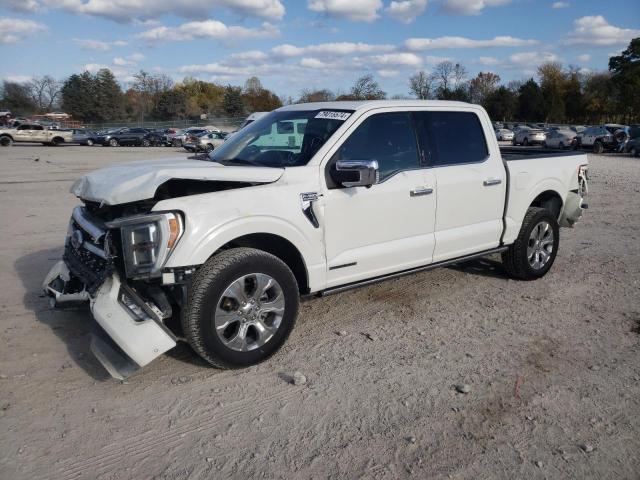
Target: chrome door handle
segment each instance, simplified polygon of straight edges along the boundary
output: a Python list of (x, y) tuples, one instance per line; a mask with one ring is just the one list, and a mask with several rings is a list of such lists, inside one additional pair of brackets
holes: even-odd
[(489, 186), (498, 185), (502, 183), (502, 180), (497, 178), (491, 178), (493, 179), (488, 179), (483, 182), (484, 187), (485, 186)]
[(428, 195), (433, 193), (433, 188), (425, 187), (418, 187), (410, 191), (410, 196), (413, 197), (417, 196)]

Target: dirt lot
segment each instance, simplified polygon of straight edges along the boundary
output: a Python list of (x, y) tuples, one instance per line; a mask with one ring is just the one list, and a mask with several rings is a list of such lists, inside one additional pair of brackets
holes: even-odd
[[(640, 459), (640, 161), (622, 156), (591, 156), (591, 209), (575, 230), (562, 230), (560, 253), (549, 276), (531, 283), (507, 280), (497, 261), (481, 261), (408, 277), (303, 304), (300, 319), (284, 350), (267, 363), (241, 371), (220, 371), (206, 367), (187, 347), (178, 347), (123, 383), (110, 379), (87, 349), (91, 326), (87, 312), (51, 311), (40, 292), (41, 279), (60, 254), (70, 210), (77, 202), (67, 189), (81, 173), (112, 163), (174, 155), (187, 156), (178, 149), (16, 146), (0, 149), (0, 426), (0, 479), (90, 479), (299, 478), (639, 478)], [(294, 387), (287, 379), (297, 369), (309, 378), (305, 386)], [(471, 386), (468, 394), (457, 393), (453, 385), (463, 383)]]

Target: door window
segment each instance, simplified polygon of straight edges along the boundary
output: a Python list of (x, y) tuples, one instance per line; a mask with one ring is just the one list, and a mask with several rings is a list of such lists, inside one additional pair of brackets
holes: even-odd
[(410, 113), (400, 112), (373, 115), (364, 121), (348, 138), (342, 145), (332, 159), (332, 164), (339, 160), (377, 160), (379, 165), (380, 182), (402, 170), (415, 169), (419, 167), (418, 152), (411, 115)]
[(488, 155), (488, 148), (482, 126), (476, 114), (469, 112), (417, 112), (420, 138), (426, 155), (426, 160), (429, 165), (436, 166), (476, 163), (485, 161)]

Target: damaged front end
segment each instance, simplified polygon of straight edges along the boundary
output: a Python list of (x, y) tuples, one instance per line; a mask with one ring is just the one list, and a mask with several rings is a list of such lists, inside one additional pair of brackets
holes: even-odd
[(50, 297), (53, 306), (61, 307), (88, 302), (94, 318), (108, 337), (93, 337), (91, 344), (91, 350), (113, 377), (122, 379), (176, 345), (177, 337), (165, 323), (173, 317), (173, 307), (184, 292), (179, 289), (174, 299), (161, 287), (162, 267), (183, 233), (183, 219), (179, 212), (140, 213), (112, 220), (105, 214), (101, 218), (93, 215), (85, 205), (74, 208), (66, 239), (63, 260), (54, 265), (46, 277), (43, 286), (44, 290)]

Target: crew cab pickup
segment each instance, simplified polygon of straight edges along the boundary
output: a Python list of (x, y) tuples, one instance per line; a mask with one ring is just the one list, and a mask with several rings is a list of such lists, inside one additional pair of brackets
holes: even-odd
[(69, 143), (73, 142), (73, 135), (71, 131), (53, 130), (47, 130), (44, 126), (37, 124), (25, 124), (20, 125), (16, 128), (4, 129), (0, 129), (0, 146), (10, 146), (15, 142), (23, 142), (40, 143), (55, 146), (65, 143)]
[[(499, 252), (509, 276), (531, 281), (547, 274), (558, 252), (559, 226), (572, 227), (582, 216), (587, 185), (587, 154), (511, 148), (501, 153), (488, 116), (481, 107), (463, 103), (418, 100), (316, 103), (287, 106), (267, 114), (238, 132), (203, 160), (169, 159), (112, 166), (81, 177), (70, 189), (83, 203), (73, 210), (62, 259), (45, 278), (44, 287), (55, 305), (86, 301), (104, 332), (92, 340), (92, 350), (113, 376), (123, 378), (184, 340), (211, 365), (224, 368), (240, 368), (265, 360), (282, 346), (296, 322), (300, 298), (326, 295), (383, 280)], [(295, 124), (294, 141), (273, 131), (290, 131)]]

